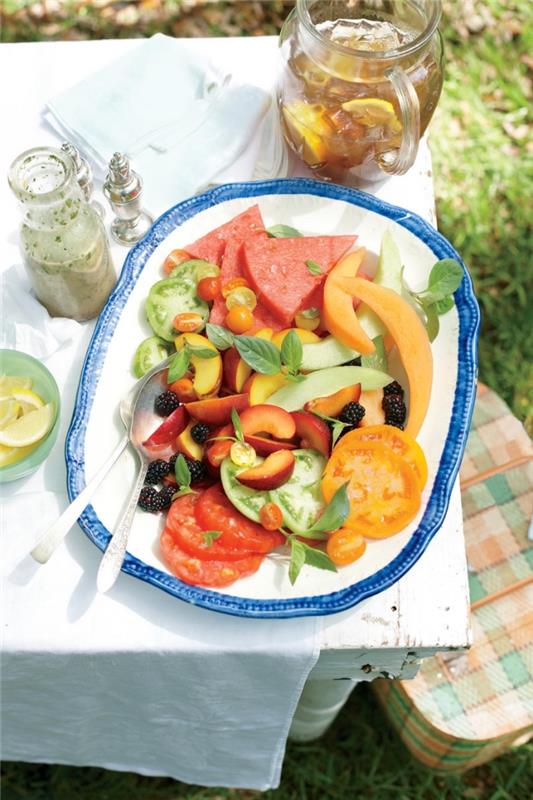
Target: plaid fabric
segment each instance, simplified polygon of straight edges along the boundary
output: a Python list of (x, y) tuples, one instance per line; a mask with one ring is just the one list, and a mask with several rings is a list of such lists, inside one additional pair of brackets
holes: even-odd
[(441, 770), (464, 770), (493, 758), (519, 739), (527, 738), (533, 731), (533, 548), (528, 540), (528, 529), (533, 513), (533, 449), (527, 434), (500, 398), (485, 387), (480, 386), (461, 476), (462, 498), (472, 611), (473, 647), (466, 653), (447, 653), (425, 660), (417, 677), (409, 681), (374, 681), (373, 687), (404, 743), (421, 762)]

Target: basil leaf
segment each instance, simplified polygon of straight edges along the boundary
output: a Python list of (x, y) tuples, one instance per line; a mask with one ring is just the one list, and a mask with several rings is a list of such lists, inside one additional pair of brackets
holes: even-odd
[(179, 454), (176, 460), (175, 465), (175, 475), (177, 482), (180, 487), (189, 487), (191, 482), (191, 476), (189, 468), (187, 464), (183, 455)]
[(341, 435), (344, 429), (351, 426), (347, 423), (344, 423), (339, 420), (335, 420), (333, 424), (332, 437), (332, 447), (334, 446)]
[(312, 260), (306, 260), (305, 263), (310, 274), (315, 276), (323, 273), (322, 267), (316, 262)]
[(436, 311), (438, 315), (443, 315), (453, 308), (455, 304), (454, 301), (453, 296), (449, 296), (438, 301), (434, 305)]
[(217, 539), (222, 535), (222, 531), (213, 530), (209, 530), (203, 532), (204, 541), (207, 547), (210, 547), (216, 539)]
[(280, 224), (269, 227), (266, 231), (269, 237), (274, 238), (284, 238), (301, 237), (302, 235), (298, 230), (290, 226)]
[(286, 365), (291, 373), (297, 373), (301, 365), (303, 356), (303, 351), (302, 344), (295, 330), (291, 329), (286, 335), (283, 340), (281, 348), (281, 360), (284, 365)]
[(302, 374), (285, 374), (284, 376), (285, 380), (286, 380), (290, 382), (297, 383), (301, 382), (305, 380), (307, 376)]
[(250, 336), (239, 335), (234, 338), (235, 345), (241, 357), (252, 369), (263, 374), (273, 375), (279, 372), (281, 368), (280, 352), (278, 348), (269, 341)]
[(361, 356), (361, 366), (371, 368), (385, 372), (388, 372), (388, 361), (383, 336), (379, 335), (372, 340), (375, 346), (375, 352), (370, 354)]
[(239, 442), (244, 443), (244, 437), (240, 420), (238, 413), (235, 408), (232, 408), (231, 413), (231, 418), (234, 428), (236, 438)]
[(344, 522), (348, 516), (350, 507), (347, 491), (347, 482), (337, 490), (321, 516), (308, 531), (333, 531), (340, 527)]
[(308, 539), (315, 541), (326, 541), (329, 539), (329, 535), (325, 533), (316, 531), (308, 530), (310, 531), (299, 532), (297, 537)]
[(444, 259), (435, 263), (430, 273), (428, 284), (428, 290), (434, 293), (441, 293), (445, 295), (453, 294), (459, 287), (462, 281), (464, 272), (462, 265), (458, 263), (455, 259)]
[(311, 566), (322, 569), (337, 572), (337, 568), (328, 555), (324, 552), (315, 548), (304, 545), (305, 549), (305, 563)]
[(167, 378), (167, 382), (171, 383), (179, 379), (188, 371), (190, 354), (188, 346), (184, 346), (171, 360), (169, 366)]
[(423, 303), (422, 306), (426, 315), (426, 328), (430, 342), (434, 341), (438, 335), (440, 327), (438, 314), (436, 308), (436, 304), (432, 303)]
[(172, 502), (182, 496), (188, 494), (196, 494), (196, 492), (189, 487), (182, 486), (173, 494), (171, 500)]
[(189, 345), (190, 354), (201, 359), (211, 359), (218, 356), (220, 354), (215, 350), (207, 348), (193, 347)]
[(234, 342), (234, 337), (232, 332), (222, 326), (211, 323), (206, 323), (206, 333), (209, 340), (220, 350), (225, 350), (232, 346)]
[(304, 545), (296, 539), (291, 539), (291, 558), (289, 566), (289, 580), (293, 586), (306, 560), (306, 550)]

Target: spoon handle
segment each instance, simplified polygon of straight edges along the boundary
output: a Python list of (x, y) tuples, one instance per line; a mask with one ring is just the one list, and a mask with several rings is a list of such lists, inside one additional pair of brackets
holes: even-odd
[(130, 531), (137, 506), (138, 497), (143, 486), (149, 463), (143, 461), (138, 477), (123, 515), (113, 533), (112, 537), (102, 558), (97, 576), (97, 588), (99, 592), (105, 593), (113, 586), (120, 572), (125, 555)]
[(106, 461), (98, 470), (91, 480), (75, 499), (70, 504), (56, 521), (40, 538), (30, 554), (36, 561), (42, 564), (46, 563), (61, 542), (65, 537), (89, 502), (94, 493), (111, 468), (125, 449), (128, 443), (128, 437), (124, 436)]

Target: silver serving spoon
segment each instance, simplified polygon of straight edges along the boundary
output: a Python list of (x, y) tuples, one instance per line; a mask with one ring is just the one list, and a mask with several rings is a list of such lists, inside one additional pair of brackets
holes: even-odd
[[(40, 537), (30, 554), (36, 561), (42, 564), (46, 563), (58, 546), (63, 540), (90, 501), (95, 492), (119, 457), (126, 448), (130, 440), (130, 432), (133, 426), (133, 419), (134, 409), (139, 403), (139, 408), (145, 407), (144, 395), (150, 395), (154, 400), (153, 389), (154, 385), (158, 385), (158, 393), (160, 393), (163, 380), (163, 372), (168, 365), (170, 359), (166, 359), (139, 380), (121, 401), (119, 407), (119, 412), (127, 432), (120, 441), (109, 457), (100, 467), (87, 485), (65, 510), (52, 526)], [(152, 431), (148, 431), (144, 437), (145, 440)], [(154, 377), (157, 383), (151, 382)], [(152, 430), (158, 425), (154, 424)]]
[[(167, 389), (167, 360), (149, 378), (138, 393), (133, 405), (129, 424), (122, 418), (128, 430), (128, 438), (140, 458), (140, 469), (124, 513), (115, 529), (101, 561), (97, 576), (97, 590), (102, 593), (107, 592), (114, 584), (120, 572), (125, 556), (129, 535), (137, 507), (138, 500), (150, 462), (154, 457), (142, 445), (164, 420), (154, 412), (154, 404), (157, 397)], [(164, 457), (171, 453), (161, 452), (158, 457)]]

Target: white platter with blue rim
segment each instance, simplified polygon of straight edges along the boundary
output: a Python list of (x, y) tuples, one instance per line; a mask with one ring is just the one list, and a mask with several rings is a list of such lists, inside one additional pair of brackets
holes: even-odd
[[(67, 480), (70, 499), (75, 498), (124, 433), (117, 411), (120, 399), (132, 386), (131, 360), (137, 344), (151, 332), (144, 316), (144, 302), (151, 285), (162, 277), (161, 264), (171, 249), (183, 247), (258, 202), (267, 227), (282, 222), (310, 235), (358, 234), (358, 244), (378, 253), (383, 232), (390, 229), (399, 247), (407, 281), (413, 289), (425, 288), (431, 266), (441, 258), (461, 258), (437, 231), (416, 215), (358, 191), (306, 179), (286, 179), (274, 181), (223, 185), (176, 205), (157, 220), (146, 237), (128, 253), (119, 281), (97, 323), (82, 370), (74, 412), (66, 442)], [(221, 591), (189, 586), (170, 574), (161, 558), (158, 544), (162, 518), (139, 511), (135, 518), (122, 570), (180, 599), (213, 610), (240, 616), (275, 618), (330, 614), (342, 611), (389, 587), (413, 566), (443, 523), (466, 442), (475, 395), (479, 311), (467, 270), (455, 297), (456, 307), (441, 318), (441, 331), (433, 343), (434, 375), (430, 407), (418, 439), (427, 457), (429, 474), (419, 515), (404, 531), (388, 539), (369, 542), (363, 558), (335, 573), (305, 566), (293, 587), (288, 580), (287, 563), (267, 557), (258, 572)], [(103, 551), (124, 507), (133, 484), (137, 466), (136, 456), (129, 452), (122, 457), (78, 522), (95, 545)], [(392, 364), (389, 372), (402, 380), (401, 368)]]

